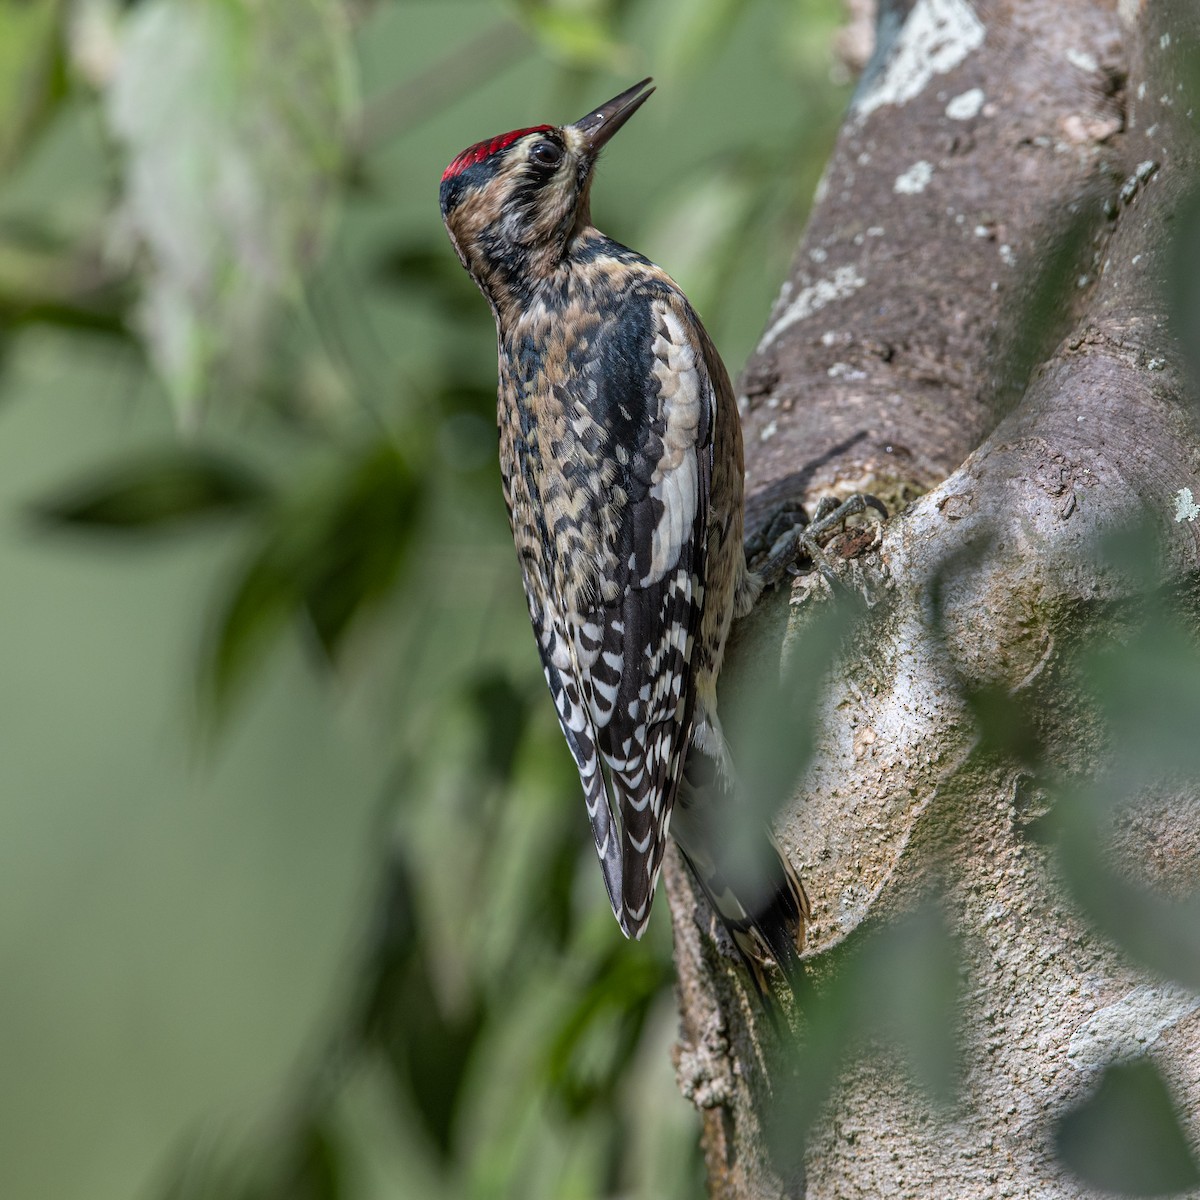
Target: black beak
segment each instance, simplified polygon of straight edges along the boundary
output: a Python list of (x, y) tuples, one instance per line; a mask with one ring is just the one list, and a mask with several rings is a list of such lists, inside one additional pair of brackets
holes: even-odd
[(582, 135), (587, 153), (594, 157), (599, 151), (654, 91), (651, 78), (646, 78), (609, 101), (574, 123), (573, 128)]

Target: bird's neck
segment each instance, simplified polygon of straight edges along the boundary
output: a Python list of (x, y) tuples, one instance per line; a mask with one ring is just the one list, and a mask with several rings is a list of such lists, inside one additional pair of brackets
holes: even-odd
[(505, 253), (488, 255), (471, 273), (490, 304), (502, 336), (532, 310), (555, 309), (564, 304), (578, 275), (611, 240), (589, 223), (575, 227), (564, 243), (506, 247)]

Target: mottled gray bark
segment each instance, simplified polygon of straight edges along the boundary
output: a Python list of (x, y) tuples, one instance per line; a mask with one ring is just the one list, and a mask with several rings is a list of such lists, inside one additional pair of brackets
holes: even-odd
[[(780, 826), (782, 842), (806, 881), (816, 910), (807, 956), (814, 966), (864, 921), (900, 911), (936, 874), (967, 947), (968, 993), (963, 1105), (952, 1120), (936, 1118), (894, 1073), (866, 1062), (847, 1075), (794, 1178), (784, 1178), (763, 1148), (762, 1119), (772, 1103), (771, 1030), (708, 934), (704, 912), (677, 861), (667, 864), (681, 994), (680, 1084), (702, 1110), (711, 1195), (724, 1198), (921, 1196), (1074, 1197), (1088, 1193), (1054, 1162), (1050, 1119), (1084, 1092), (1122, 1022), (1150, 1030), (1194, 1138), (1200, 1138), (1200, 1007), (1184, 992), (1156, 985), (1089, 929), (1062, 894), (1051, 853), (1021, 833), (1035, 813), (1019, 766), (979, 752), (962, 687), (1000, 686), (1034, 711), (1050, 758), (1064, 770), (1086, 774), (1104, 749), (1072, 700), (1066, 644), (1081, 631), (1111, 621), (1131, 583), (1096, 564), (1097, 534), (1147, 516), (1162, 531), (1169, 574), (1193, 578), (1200, 560), (1200, 523), (1174, 520), (1176, 493), (1200, 479), (1200, 430), (1160, 292), (1173, 209), (1196, 176), (1198, 114), (1185, 111), (1162, 6), (1148, 0), (921, 0), (882, 15), (879, 44), (842, 131), (797, 258), (741, 384), (751, 528), (784, 499), (866, 489), (891, 501), (920, 496), (887, 524), (879, 547), (850, 565), (875, 597), (867, 628), (842, 660), (822, 706), (816, 755)], [(1144, 876), (1187, 885), (1200, 858), (1200, 805), (1174, 803), (1125, 823), (1115, 852)], [(1039, 270), (1068, 233), (1070, 291), (1030, 328)], [(758, 641), (802, 633), (811, 602), (775, 596), (756, 617)], [(1174, 5), (1175, 36), (1197, 36), (1195, 5)]]

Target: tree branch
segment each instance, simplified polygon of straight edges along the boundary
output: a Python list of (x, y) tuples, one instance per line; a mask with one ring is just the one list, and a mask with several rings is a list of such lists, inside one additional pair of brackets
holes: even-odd
[[(1073, 697), (1069, 644), (1083, 632), (1108, 628), (1135, 585), (1097, 562), (1097, 537), (1150, 515), (1164, 537), (1170, 577), (1195, 578), (1200, 527), (1172, 520), (1175, 493), (1200, 475), (1200, 429), (1162, 295), (1173, 215), (1196, 176), (1196, 115), (1185, 111), (1162, 34), (1145, 12), (1123, 29), (1113, 2), (919, 0), (898, 32), (883, 14), (877, 51), (846, 121), (793, 269), (741, 382), (752, 527), (783, 500), (864, 489), (892, 498), (932, 489), (887, 524), (877, 556), (853, 565), (851, 579), (873, 597), (872, 614), (846, 649), (821, 705), (816, 751), (780, 832), (815, 901), (808, 959), (815, 965), (867, 920), (897, 914), (936, 877), (965, 941), (971, 998), (963, 1108), (942, 1128), (877, 1064), (862, 1064), (845, 1079), (808, 1157), (808, 1179), (785, 1177), (764, 1149), (763, 1123), (782, 1076), (769, 1065), (776, 1036), (711, 941), (684, 872), (668, 865), (683, 1015), (680, 1081), (696, 1095), (695, 1069), (725, 1082), (706, 1096), (705, 1141), (713, 1197), (937, 1195), (951, 1178), (961, 1194), (1075, 1196), (1079, 1187), (1055, 1161), (1046, 1121), (1087, 1083), (1069, 1047), (1096, 1008), (1120, 1004), (1146, 981), (1065, 904), (1050, 855), (1024, 835), (1031, 803), (1019, 763), (981, 749), (968, 695), (995, 687), (1034, 714), (1050, 761), (1079, 776), (1096, 769), (1105, 748)], [(810, 602), (789, 613), (780, 598), (757, 619), (756, 648), (741, 640), (730, 657), (781, 655), (787, 636), (801, 636)], [(1194, 1012), (1164, 1026), (1166, 1052), (1178, 1062)], [(1200, 1106), (1200, 1078), (1181, 1082), (1193, 1112)], [(1193, 853), (1200, 836), (1195, 820), (1179, 841)]]

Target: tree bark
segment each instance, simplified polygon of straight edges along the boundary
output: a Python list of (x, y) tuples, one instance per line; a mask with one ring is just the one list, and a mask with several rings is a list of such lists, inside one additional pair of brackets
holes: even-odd
[[(1200, 1137), (1200, 1001), (1145, 974), (1095, 933), (1063, 893), (1052, 852), (1025, 836), (1040, 804), (1018, 762), (982, 750), (963, 692), (991, 686), (1017, 698), (1034, 716), (1047, 758), (1077, 777), (1098, 769), (1106, 747), (1074, 695), (1069, 645), (1081, 633), (1115, 627), (1134, 585), (1096, 560), (1098, 535), (1147, 518), (1161, 535), (1168, 580), (1193, 581), (1200, 558), (1200, 522), (1175, 520), (1176, 494), (1200, 480), (1200, 425), (1190, 396), (1185, 350), (1171, 337), (1163, 292), (1173, 215), (1197, 176), (1197, 118), (1177, 71), (1179, 39), (1198, 35), (1196, 7), (1134, 0), (920, 0), (881, 11), (875, 49), (821, 184), (809, 228), (738, 391), (747, 445), (748, 527), (763, 523), (782, 501), (867, 490), (902, 510), (886, 523), (879, 546), (846, 568), (873, 600), (868, 620), (843, 655), (821, 702), (814, 755), (778, 831), (815, 904), (806, 958), (818, 977), (831, 951), (863, 924), (899, 913), (936, 878), (966, 949), (965, 1084), (954, 1116), (941, 1119), (888, 1068), (864, 1059), (846, 1074), (807, 1149), (804, 1168), (787, 1173), (767, 1152), (762, 1129), (779, 1084), (771, 1025), (710, 936), (707, 916), (677, 860), (667, 862), (682, 1015), (677, 1061), (682, 1089), (701, 1107), (711, 1195), (726, 1200), (766, 1197), (1001, 1196), (1073, 1197), (1090, 1194), (1055, 1160), (1050, 1123), (1092, 1083), (1106, 1021), (1139, 1020), (1152, 1034), (1194, 1142)], [(1173, 803), (1126, 825), (1111, 849), (1129, 869), (1168, 885), (1188, 884), (1200, 859), (1200, 805)], [(774, 596), (731, 648), (731, 670), (798, 636), (816, 600)], [(1045, 280), (1065, 277), (1070, 288), (1051, 296)]]

